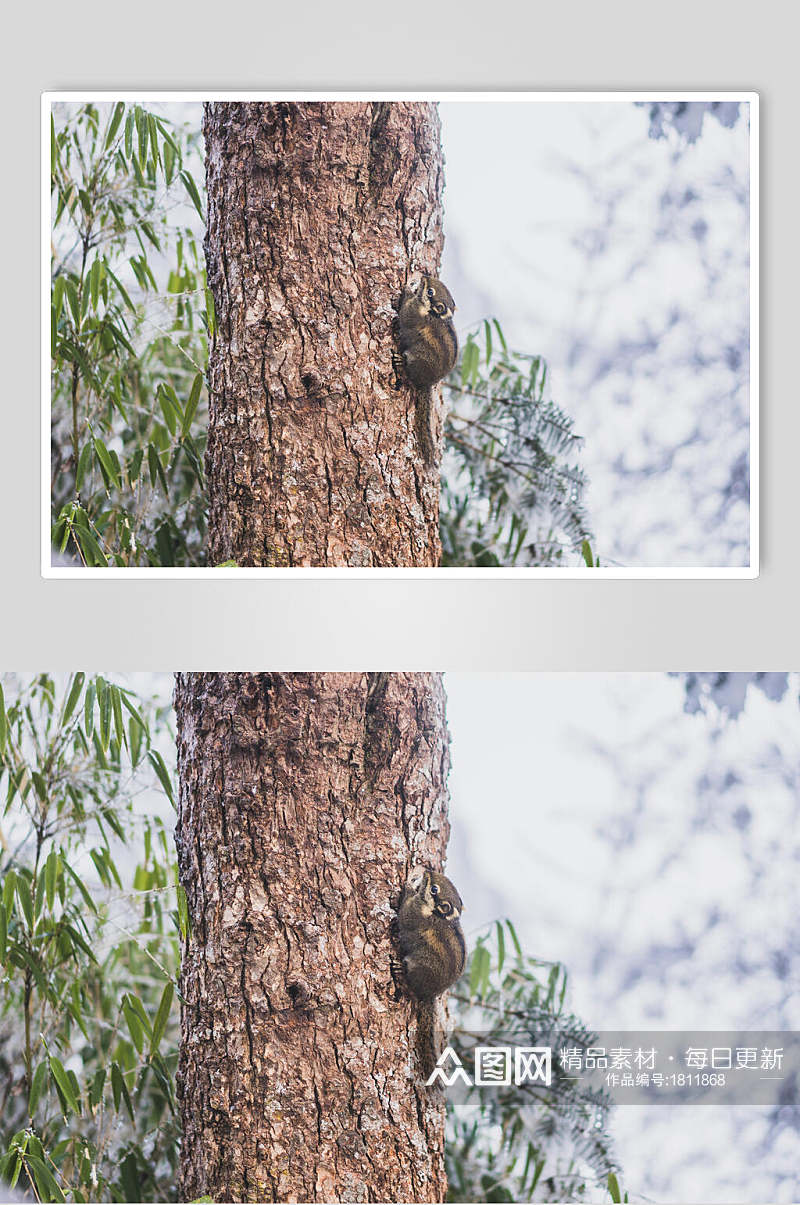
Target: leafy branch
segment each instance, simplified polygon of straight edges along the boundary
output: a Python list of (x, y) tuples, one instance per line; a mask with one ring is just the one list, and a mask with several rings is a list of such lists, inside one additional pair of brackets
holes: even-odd
[(593, 564), (587, 518), (582, 500), (586, 478), (576, 459), (581, 443), (568, 416), (544, 396), (548, 368), (543, 358), (509, 350), (498, 320), (486, 318), (481, 325), (482, 341), (472, 332), (467, 336), (459, 364), (443, 386), (448, 407), (445, 429), (446, 454), (442, 478), (441, 531), (444, 566), (478, 565), (482, 567)]

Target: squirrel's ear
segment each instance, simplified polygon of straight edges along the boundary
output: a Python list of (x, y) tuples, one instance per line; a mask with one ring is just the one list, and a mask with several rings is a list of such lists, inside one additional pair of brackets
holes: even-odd
[(407, 882), (412, 889), (417, 890), (423, 884), (427, 871), (424, 866), (414, 865), (410, 871)]

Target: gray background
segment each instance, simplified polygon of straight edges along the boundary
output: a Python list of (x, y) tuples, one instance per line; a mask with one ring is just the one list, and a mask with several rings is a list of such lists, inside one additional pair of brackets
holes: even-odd
[[(0, 663), (11, 668), (74, 668), (81, 663), (127, 668), (384, 668), (523, 669), (778, 668), (798, 664), (797, 456), (800, 416), (795, 377), (798, 235), (797, 91), (794, 60), (798, 19), (779, 3), (675, 3), (663, 12), (637, 2), (521, 7), (503, 0), (490, 4), (416, 2), (389, 10), (372, 2), (284, 6), (198, 3), (179, 11), (161, 3), (114, 11), (105, 4), (71, 4), (56, 10), (17, 10), (4, 81), (4, 425), (0, 469), (4, 614), (0, 629)], [(39, 575), (40, 490), (39, 485), (39, 94), (43, 89), (85, 88), (316, 88), (757, 89), (761, 98), (761, 577), (754, 581), (367, 580), (213, 581), (43, 581)]]

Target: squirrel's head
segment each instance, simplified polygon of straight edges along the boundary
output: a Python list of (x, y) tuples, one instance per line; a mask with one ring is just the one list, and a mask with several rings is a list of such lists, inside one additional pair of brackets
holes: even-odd
[(423, 915), (440, 917), (452, 921), (458, 920), (464, 907), (460, 896), (451, 881), (444, 875), (425, 867), (413, 869), (408, 881), (407, 889), (413, 892), (418, 898)]
[(444, 320), (452, 318), (456, 308), (454, 300), (449, 291), (443, 283), (435, 277), (423, 275), (417, 290), (418, 299), (425, 310)]

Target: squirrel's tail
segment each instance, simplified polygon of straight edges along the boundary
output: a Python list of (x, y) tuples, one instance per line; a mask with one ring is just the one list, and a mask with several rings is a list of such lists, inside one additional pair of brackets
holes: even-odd
[(432, 999), (419, 1002), (418, 1008), (417, 1031), (417, 1052), (421, 1074), (423, 1082), (427, 1082), (434, 1070), (436, 1063), (436, 1054), (434, 1036), (435, 1014), (435, 1001)]
[(416, 430), (419, 447), (425, 464), (430, 467), (435, 461), (436, 450), (433, 426), (434, 418), (434, 403), (433, 392), (429, 386), (418, 391), (416, 418)]

